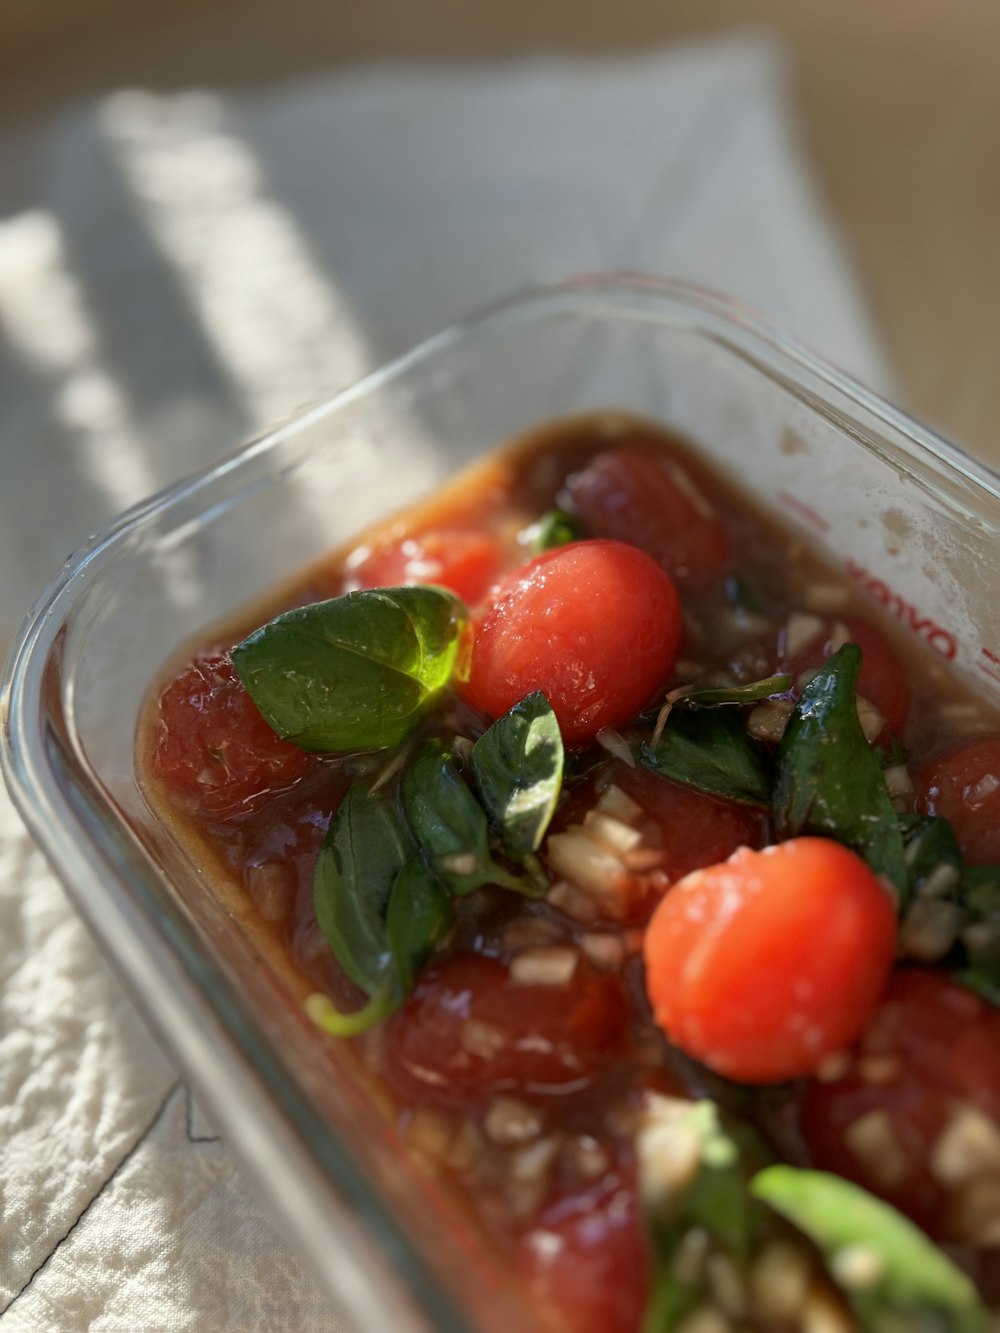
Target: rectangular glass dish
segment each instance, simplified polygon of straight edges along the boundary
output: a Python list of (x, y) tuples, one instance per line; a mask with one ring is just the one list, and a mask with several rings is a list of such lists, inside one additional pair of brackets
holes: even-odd
[(590, 277), (518, 297), (444, 333), (197, 477), (141, 505), (88, 545), (35, 607), (7, 663), (2, 696), (4, 771), (21, 814), (155, 1030), (172, 1052), (297, 1248), (324, 1283), (338, 1312), (357, 1330), (532, 1329), (531, 1312), (519, 1308), (491, 1259), (469, 1240), (459, 1208), (436, 1192), (373, 1110), (349, 1047), (322, 1039), (287, 995), (286, 979), (262, 967), (251, 918), (225, 909), (145, 804), (134, 773), (135, 728), (143, 697), (165, 661), (203, 628), (224, 620), (382, 516), (416, 500), (494, 448), (548, 421), (611, 408), (656, 421), (686, 437), (758, 502), (801, 533), (980, 692), (999, 694), (1000, 481), (985, 468), (722, 299), (668, 282)]

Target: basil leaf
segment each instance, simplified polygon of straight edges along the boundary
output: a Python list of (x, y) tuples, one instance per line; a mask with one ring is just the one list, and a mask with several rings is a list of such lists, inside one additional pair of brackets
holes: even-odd
[(953, 973), (953, 979), (995, 1006), (1000, 1007), (1000, 958), (994, 957), (971, 958), (969, 964)]
[[(640, 1188), (647, 1205), (657, 1266), (643, 1324), (644, 1333), (660, 1333), (675, 1326), (667, 1317), (675, 1319), (709, 1297), (697, 1275), (682, 1279), (677, 1270), (677, 1252), (691, 1232), (708, 1233), (714, 1248), (722, 1250), (742, 1271), (746, 1269), (756, 1239), (766, 1223), (767, 1213), (748, 1193), (747, 1178), (769, 1157), (753, 1130), (722, 1117), (717, 1106), (708, 1099), (689, 1104), (669, 1097), (652, 1098), (650, 1119), (639, 1137)], [(668, 1163), (691, 1162), (689, 1179), (678, 1181), (676, 1166), (663, 1171), (664, 1157)]]
[(940, 816), (905, 815), (900, 817), (899, 823), (904, 841), (906, 861), (912, 885), (916, 886), (943, 864), (959, 870), (962, 865), (961, 851), (951, 825), (946, 819)]
[(386, 934), (399, 988), (403, 995), (409, 993), (420, 969), (451, 928), (454, 918), (452, 902), (445, 888), (426, 866), (418, 861), (411, 861), (402, 867), (395, 879), (389, 899), (386, 918)]
[(877, 755), (865, 737), (857, 715), (857, 685), (862, 659), (860, 647), (849, 642), (831, 656), (805, 688), (779, 745), (773, 808), (778, 839), (791, 837), (807, 829), (836, 838), (863, 856), (875, 872), (885, 874), (902, 892), (908, 881), (900, 822), (889, 795)]
[(361, 784), (354, 784), (347, 792), (332, 821), (316, 862), (313, 880), (313, 900), (317, 922), (338, 963), (354, 983), (370, 997), (397, 992), (398, 986), (384, 920), (399, 872), (416, 854), (408, 829), (390, 800), (372, 796)]
[(431, 868), (453, 894), (461, 896), (483, 885), (493, 884), (535, 894), (533, 888), (495, 863), (490, 852), (488, 824), (486, 814), (460, 773), (453, 757), (436, 739), (423, 746), (404, 778), (402, 786), (404, 808), (413, 833)]
[(674, 1329), (702, 1303), (703, 1297), (698, 1288), (682, 1281), (668, 1263), (661, 1263), (654, 1271), (651, 1290), (643, 1315), (640, 1333), (663, 1333), (667, 1330)]
[[(730, 1253), (741, 1260), (747, 1259), (752, 1225), (752, 1202), (747, 1191), (746, 1172), (741, 1144), (732, 1128), (723, 1124), (718, 1108), (711, 1101), (704, 1100), (692, 1104), (687, 1123), (700, 1140), (700, 1166), (689, 1187), (683, 1203), (684, 1214), (692, 1224), (702, 1227), (723, 1244)], [(754, 1144), (752, 1151), (759, 1155), (759, 1145)]]
[(578, 518), (561, 509), (555, 508), (544, 514), (535, 527), (532, 545), (534, 553), (538, 554), (579, 540), (582, 535), (582, 528)]
[(959, 893), (961, 901), (971, 912), (980, 917), (1000, 913), (1000, 866), (967, 866), (962, 868)]
[(360, 1035), (376, 1025), (398, 1008), (401, 997), (389, 991), (376, 993), (361, 1009), (346, 1013), (337, 1009), (328, 996), (322, 993), (315, 993), (306, 998), (304, 1007), (308, 1015), (319, 1028), (337, 1037), (348, 1038)]
[(901, 908), (905, 910), (912, 896), (928, 878), (944, 866), (953, 869), (956, 893), (946, 895), (954, 898), (960, 886), (961, 852), (950, 822), (939, 816), (904, 815), (900, 817), (899, 824), (904, 842), (904, 856), (908, 873), (907, 891), (902, 895)]
[(785, 674), (778, 674), (739, 686), (711, 688), (694, 688), (677, 699), (675, 707), (711, 707), (723, 705), (741, 705), (762, 701), (787, 692), (791, 686), (791, 678)]
[(970, 925), (962, 932), (961, 946), (965, 956), (964, 964), (954, 973), (955, 979), (994, 1005), (1000, 1006), (1000, 867), (992, 866), (962, 867), (958, 890), (958, 900), (970, 916)]
[(564, 756), (563, 773), (564, 784), (575, 783), (607, 766), (614, 761), (610, 753), (602, 745), (592, 744), (580, 749), (574, 749)]
[(893, 1317), (939, 1315), (941, 1333), (986, 1333), (989, 1318), (970, 1279), (909, 1220), (853, 1183), (829, 1174), (775, 1164), (756, 1175), (750, 1185), (752, 1194), (789, 1220), (817, 1245), (835, 1277), (852, 1255), (862, 1256), (871, 1268), (871, 1281), (863, 1286), (840, 1283), (863, 1328), (876, 1333), (889, 1327)]
[(391, 799), (375, 796), (359, 783), (350, 788), (336, 814), (320, 852), (314, 874), (314, 905), (319, 926), (341, 968), (369, 997), (369, 1003), (353, 1013), (341, 1013), (324, 994), (311, 996), (306, 1009), (319, 1026), (337, 1036), (356, 1036), (394, 1011), (412, 988), (418, 970), (451, 927), (453, 912), (450, 896), (422, 861), (404, 820)]
[(770, 760), (765, 749), (748, 735), (740, 715), (726, 710), (685, 712), (674, 710), (668, 719), (659, 743), (655, 746), (647, 742), (641, 744), (639, 757), (644, 766), (663, 776), (711, 795), (752, 805), (767, 805), (771, 797), (772, 772)]
[[(937, 884), (927, 886), (928, 893), (956, 904), (964, 913), (964, 926), (952, 952), (953, 978), (991, 1003), (1000, 1007), (1000, 866), (965, 866), (954, 830), (948, 820), (941, 816), (902, 814), (899, 822), (905, 845), (905, 854), (910, 880), (910, 895), (921, 892), (923, 884), (937, 876)], [(901, 904), (904, 912), (910, 901), (907, 896)], [(941, 879), (941, 871), (951, 872)]]
[(467, 614), (462, 603), (446, 590), (427, 585), (362, 591), (289, 611), (253, 633), (232, 651), (232, 662), (255, 703), (276, 734), (310, 750), (344, 751), (390, 747), (404, 740), (449, 684)]
[(529, 695), (490, 726), (472, 748), (471, 765), (476, 786), (490, 822), (497, 830), (505, 850), (514, 858), (523, 859), (538, 850), (555, 809), (562, 783), (564, 753), (561, 735), (556, 717), (544, 694), (539, 691)]

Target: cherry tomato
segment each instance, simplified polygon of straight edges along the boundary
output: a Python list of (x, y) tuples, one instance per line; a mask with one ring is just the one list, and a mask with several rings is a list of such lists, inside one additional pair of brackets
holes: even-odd
[(276, 735), (257, 710), (225, 651), (218, 649), (201, 652), (161, 693), (151, 755), (151, 770), (171, 792), (194, 811), (212, 818), (226, 818), (258, 809), (276, 792), (291, 786), (311, 767), (314, 757)]
[(661, 858), (659, 866), (671, 882), (679, 880), (691, 872), (723, 861), (741, 846), (759, 848), (764, 832), (764, 818), (759, 811), (749, 806), (719, 799), (671, 781), (640, 767), (632, 768), (615, 760), (614, 770), (606, 776), (641, 806), (649, 821), (640, 819), (639, 827), (648, 832), (642, 843), (659, 849)]
[[(963, 1239), (954, 1186), (933, 1169), (935, 1146), (958, 1110), (971, 1107), (995, 1122), (1000, 1122), (1000, 1011), (938, 971), (914, 968), (897, 970), (883, 1000), (868, 1023), (843, 1075), (830, 1082), (810, 1082), (803, 1097), (800, 1124), (815, 1164), (850, 1178), (897, 1206), (934, 1235), (944, 1239)], [(868, 1150), (851, 1148), (852, 1126), (874, 1111), (888, 1116), (888, 1145), (876, 1137)], [(976, 1176), (990, 1173), (982, 1159), (973, 1165)], [(992, 1173), (1000, 1190), (1000, 1174), (994, 1161)]]
[[(561, 806), (551, 826), (554, 833), (584, 822), (587, 811), (594, 806), (603, 790), (613, 785), (623, 791), (640, 806), (640, 812), (631, 823), (640, 836), (634, 861), (618, 887), (617, 900), (593, 900), (607, 920), (634, 925), (646, 923), (668, 886), (696, 869), (712, 865), (727, 858), (740, 846), (760, 847), (767, 823), (761, 813), (752, 807), (718, 799), (662, 777), (642, 767), (632, 767), (619, 760), (612, 760), (592, 779), (582, 782)], [(614, 905), (613, 915), (607, 908)]]
[(728, 861), (690, 874), (668, 891), (652, 919), (644, 941), (647, 989), (656, 1020), (675, 1044), (716, 1071), (740, 1082), (768, 1084), (813, 1072), (826, 1054), (838, 1050), (856, 1038), (886, 984), (895, 948), (895, 912), (889, 896), (865, 862), (843, 846), (823, 838), (799, 838), (757, 851), (741, 848)]
[(1000, 736), (989, 736), (961, 742), (949, 748), (925, 765), (918, 775), (918, 807), (927, 813), (943, 815), (951, 823), (966, 861), (977, 866), (1000, 862)]
[(649, 1242), (632, 1179), (613, 1172), (587, 1192), (559, 1200), (547, 1208), (522, 1240), (516, 1263), (534, 1309), (552, 1333), (638, 1333), (648, 1293), (650, 1263)]
[(730, 565), (731, 547), (727, 529), (710, 498), (712, 485), (693, 461), (681, 460), (665, 452), (650, 453), (633, 445), (624, 445), (595, 457), (586, 469), (570, 478), (567, 484), (569, 502), (590, 533), (635, 544), (678, 581), (702, 582), (721, 574)]
[(891, 734), (901, 735), (907, 719), (910, 700), (910, 687), (906, 672), (886, 636), (871, 622), (860, 616), (847, 616), (841, 621), (828, 621), (814, 642), (789, 660), (783, 644), (779, 644), (779, 661), (794, 681), (804, 672), (817, 670), (831, 654), (834, 632), (838, 622), (847, 630), (850, 642), (856, 643), (862, 650), (862, 667), (857, 691), (872, 704), (886, 720), (886, 726), (876, 739), (879, 744), (887, 743)]
[(449, 589), (471, 607), (483, 599), (501, 569), (504, 552), (498, 540), (484, 532), (443, 529), (410, 536), (397, 543), (378, 545), (352, 570), (354, 587), (371, 588), (418, 584), (435, 584)]
[(470, 1109), (483, 1105), (500, 1092), (533, 1098), (564, 1098), (588, 1090), (614, 1066), (627, 1047), (628, 1006), (621, 981), (615, 976), (593, 972), (582, 959), (569, 982), (559, 985), (517, 985), (510, 981), (507, 967), (495, 959), (477, 954), (460, 954), (424, 970), (412, 995), (386, 1025), (386, 1077), (401, 1097), (412, 1103)]
[(475, 638), (465, 696), (471, 705), (495, 719), (536, 689), (544, 691), (557, 716), (565, 743), (572, 745), (591, 739), (600, 729), (625, 723), (640, 711), (670, 674), (681, 639), (681, 612), (675, 588), (663, 571), (636, 547), (613, 541), (584, 541), (541, 554), (504, 581)]

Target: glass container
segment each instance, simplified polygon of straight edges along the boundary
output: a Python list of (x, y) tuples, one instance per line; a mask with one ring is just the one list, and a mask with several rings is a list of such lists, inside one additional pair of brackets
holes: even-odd
[(299, 1253), (311, 1264), (340, 1315), (356, 1330), (532, 1329), (533, 1321), (463, 1222), (461, 1206), (424, 1177), (377, 1108), (347, 1046), (322, 1037), (288, 998), (288, 978), (261, 963), (252, 915), (224, 905), (146, 805), (136, 783), (133, 754), (137, 715), (151, 680), (180, 645), (282, 581), (380, 516), (412, 501), (497, 446), (549, 420), (610, 407), (653, 419), (681, 432), (760, 502), (804, 534), (869, 595), (981, 692), (1000, 691), (1000, 651), (996, 591), (1000, 586), (1000, 481), (988, 469), (725, 299), (686, 286), (629, 276), (598, 276), (519, 295), (423, 343), (412, 352), (292, 419), (209, 470), (132, 509), (78, 553), (33, 609), (10, 655), (2, 688), (3, 767), (13, 797), (34, 836), (150, 1023), (174, 1056)]

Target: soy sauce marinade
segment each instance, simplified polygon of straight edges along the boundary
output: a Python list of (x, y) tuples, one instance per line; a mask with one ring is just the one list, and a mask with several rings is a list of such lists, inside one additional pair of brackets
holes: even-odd
[(497, 456), (424, 505), (389, 521), (185, 660), (150, 697), (139, 734), (139, 768), (149, 799), (197, 860), (208, 862), (271, 923), (274, 944), (317, 992), (308, 1007), (320, 1027), (354, 1037), (362, 1058), (392, 1094), (399, 1123), (416, 1152), (464, 1190), (472, 1210), (552, 1329), (597, 1330), (813, 1327), (986, 1329), (986, 1303), (1000, 1299), (1000, 930), (1000, 745), (995, 718), (923, 651), (909, 650), (855, 590), (663, 431), (629, 418), (607, 415), (555, 425)]

